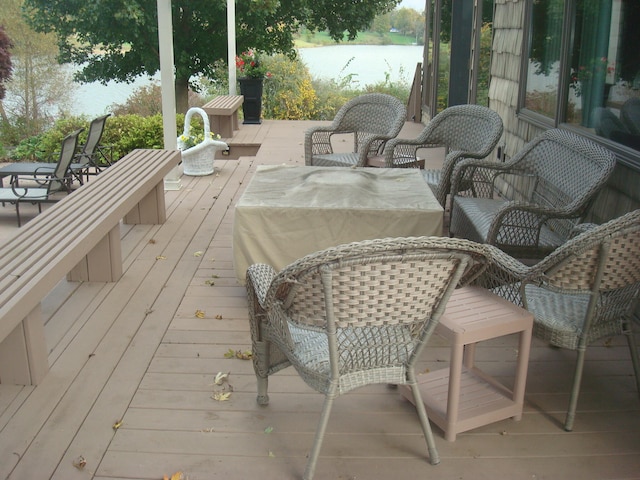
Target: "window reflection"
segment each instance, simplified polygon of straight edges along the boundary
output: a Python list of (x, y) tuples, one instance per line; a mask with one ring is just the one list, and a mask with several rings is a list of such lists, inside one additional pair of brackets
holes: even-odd
[(571, 57), (571, 70), (568, 97), (567, 122), (592, 130), (598, 135), (638, 150), (640, 146), (640, 56), (638, 51), (640, 44), (640, 2), (636, 0), (578, 0), (577, 4), (574, 46)]
[[(529, 35), (528, 58), (524, 107), (548, 118), (553, 126), (568, 123), (587, 132), (640, 151), (640, 0), (533, 0), (531, 6), (531, 29)], [(563, 22), (566, 11), (574, 12), (571, 22)], [(563, 31), (564, 24), (571, 24), (571, 30)], [(568, 50), (563, 56), (563, 44)]]
[(538, 113), (553, 119), (556, 115), (558, 96), (563, 14), (564, 0), (537, 0), (533, 2), (531, 16), (532, 26), (527, 73), (525, 107)]

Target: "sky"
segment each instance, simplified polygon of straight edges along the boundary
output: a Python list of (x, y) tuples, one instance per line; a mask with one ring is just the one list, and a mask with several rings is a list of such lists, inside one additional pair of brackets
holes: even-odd
[(420, 14), (425, 8), (425, 0), (404, 0), (399, 4), (398, 8), (411, 8), (419, 12)]

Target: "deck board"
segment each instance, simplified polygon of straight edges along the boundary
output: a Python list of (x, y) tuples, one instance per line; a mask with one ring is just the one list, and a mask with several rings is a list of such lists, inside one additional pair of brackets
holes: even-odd
[[(51, 371), (37, 388), (0, 385), (0, 479), (159, 479), (180, 470), (191, 480), (217, 478), (301, 478), (324, 398), (307, 387), (290, 368), (270, 378), (270, 405), (262, 408), (255, 403), (255, 379), (250, 361), (224, 357), (229, 350), (249, 350), (250, 342), (245, 290), (234, 278), (231, 250), (233, 207), (259, 164), (303, 164), (303, 133), (313, 122), (264, 122), (259, 126), (241, 126), (236, 140), (263, 143), (256, 157), (216, 161), (217, 173), (204, 177), (182, 177), (182, 189), (166, 192), (168, 221), (163, 225), (121, 227), (125, 275), (118, 283), (59, 284), (44, 302)], [(414, 407), (394, 390), (385, 386), (366, 387), (337, 399), (316, 471), (316, 479), (373, 479), (430, 477), (448, 479), (561, 479), (640, 478), (640, 407), (627, 347), (621, 338), (589, 348), (574, 433), (562, 430), (575, 352), (553, 349), (534, 339), (522, 421), (508, 419), (459, 434), (455, 442), (446, 442), (440, 429), (433, 427), (442, 464), (430, 466)], [(478, 366), (509, 384), (512, 380), (517, 345), (515, 335), (482, 343), (477, 352)], [(444, 367), (450, 352), (445, 341), (434, 336), (420, 363), (419, 372)], [(227, 371), (234, 392), (226, 403), (212, 400), (214, 374)], [(16, 229), (13, 209), (0, 209), (0, 240)], [(88, 463), (82, 471), (73, 466), (73, 460), (82, 454)], [(409, 124), (405, 136), (414, 136), (421, 127)], [(116, 431), (112, 427), (118, 419), (123, 423)], [(204, 311), (204, 318), (197, 318), (196, 310)]]

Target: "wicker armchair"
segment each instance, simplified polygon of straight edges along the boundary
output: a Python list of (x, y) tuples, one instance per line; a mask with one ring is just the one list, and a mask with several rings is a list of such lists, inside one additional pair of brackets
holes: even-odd
[(632, 328), (634, 314), (640, 294), (640, 209), (601, 225), (591, 228), (571, 239), (533, 267), (528, 267), (497, 249), (493, 250), (492, 265), (479, 280), (484, 287), (493, 287), (495, 292), (528, 309), (534, 316), (533, 334), (554, 346), (578, 351), (575, 370), (564, 428), (570, 432), (573, 427), (587, 346), (602, 338), (625, 334), (629, 347), (638, 391), (640, 394), (640, 364)]
[[(373, 93), (362, 95), (351, 100), (340, 108), (331, 125), (312, 127), (305, 132), (305, 164), (316, 166), (339, 166), (350, 167), (357, 166), (364, 167), (367, 163), (367, 157), (380, 154), (384, 147), (385, 142), (397, 136), (405, 122), (406, 116), (406, 109), (400, 100), (390, 95)], [(332, 144), (332, 136), (342, 134), (352, 134), (354, 139), (353, 152), (334, 152)]]
[[(566, 241), (575, 225), (581, 220), (595, 196), (608, 179), (615, 165), (615, 157), (613, 153), (589, 140), (564, 130), (554, 129), (545, 132), (526, 145), (520, 152), (507, 162), (484, 161), (466, 159), (458, 163), (454, 170), (452, 185), (453, 193), (450, 226), (450, 234), (479, 242), (492, 244), (518, 258), (542, 258)], [(472, 188), (463, 192), (463, 187), (472, 178)]]
[(405, 139), (395, 138), (386, 143), (384, 153), (385, 167), (404, 167), (417, 165), (416, 153), (418, 149), (445, 146), (447, 151), (442, 170), (427, 169), (422, 171), (425, 180), (442, 206), (444, 206), (451, 187), (451, 175), (456, 164), (464, 158), (470, 158), (481, 159), (486, 157), (492, 152), (502, 135), (503, 129), (502, 119), (497, 113), (485, 107), (477, 105), (460, 105), (447, 108), (435, 116), (426, 126), (419, 136), (413, 139)]
[(317, 252), (302, 258), (277, 273), (269, 265), (255, 264), (247, 270), (247, 285), (254, 368), (258, 383), (258, 404), (268, 404), (268, 376), (292, 364), (304, 381), (312, 388), (325, 395), (325, 402), (304, 476), (312, 479), (334, 399), (356, 388), (371, 384), (406, 384), (411, 386), (432, 465), (437, 464), (439, 460), (426, 412), (417, 387), (414, 366), (434, 329), (456, 284), (468, 283), (482, 273), (488, 262), (487, 247), (462, 240), (437, 237), (416, 237), (372, 240), (347, 244)]
[(640, 98), (634, 97), (636, 98), (631, 98), (624, 103), (621, 109), (620, 114), (622, 120), (633, 135), (640, 135)]

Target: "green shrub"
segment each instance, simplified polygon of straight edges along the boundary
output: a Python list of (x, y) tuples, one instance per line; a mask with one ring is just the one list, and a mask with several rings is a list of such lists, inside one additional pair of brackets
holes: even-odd
[(62, 140), (70, 133), (80, 128), (86, 129), (79, 137), (79, 144), (85, 143), (89, 121), (84, 117), (68, 117), (56, 121), (52, 127), (42, 134), (24, 139), (18, 144), (11, 154), (10, 158), (14, 161), (33, 161), (56, 162), (61, 146)]
[[(101, 144), (106, 145), (111, 145), (113, 149), (113, 159), (118, 159), (135, 149), (149, 149), (164, 148), (162, 115), (158, 114), (146, 117), (130, 114), (111, 117), (107, 121)], [(183, 124), (184, 116), (180, 115)]]
[(311, 77), (307, 68), (299, 59), (291, 59), (283, 55), (275, 55), (265, 59), (264, 64), (269, 74), (264, 83), (263, 108), (263, 114), (265, 118), (288, 120), (306, 120), (315, 118), (317, 107), (317, 96), (312, 84)]

